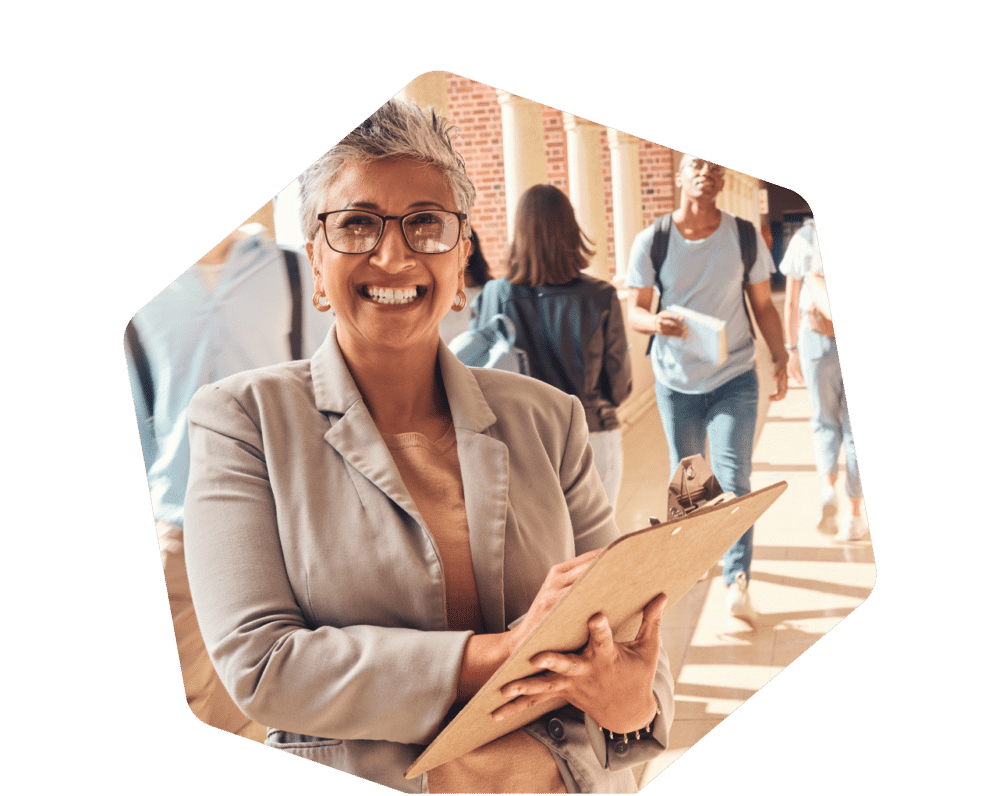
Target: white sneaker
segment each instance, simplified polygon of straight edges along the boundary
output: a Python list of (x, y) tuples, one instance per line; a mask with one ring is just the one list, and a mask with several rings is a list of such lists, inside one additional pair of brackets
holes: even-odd
[(859, 516), (850, 516), (845, 518), (843, 523), (836, 537), (838, 541), (856, 541), (864, 538), (868, 532), (868, 529), (863, 518)]
[(828, 484), (824, 484), (821, 490), (821, 514), (816, 527), (821, 531), (827, 533), (834, 533), (836, 530), (836, 518), (838, 511), (838, 497), (834, 486)]
[(756, 618), (756, 612), (752, 607), (748, 591), (748, 584), (745, 572), (739, 572), (734, 581), (727, 587), (726, 598), (727, 607), (731, 616), (748, 619)]

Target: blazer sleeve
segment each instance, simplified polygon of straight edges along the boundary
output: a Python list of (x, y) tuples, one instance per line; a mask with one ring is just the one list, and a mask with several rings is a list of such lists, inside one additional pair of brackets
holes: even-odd
[[(270, 727), (323, 738), (384, 740), (405, 743), (429, 744), (456, 696), (458, 673), (468, 633), (365, 626), (308, 628), (286, 572), (261, 432), (252, 415), (235, 397), (213, 384), (196, 393), (189, 410), (192, 463), (185, 512), (185, 543), (189, 579), (198, 620), (208, 651), (221, 679), (239, 707), (250, 718)], [(346, 590), (359, 584), (343, 583)]]

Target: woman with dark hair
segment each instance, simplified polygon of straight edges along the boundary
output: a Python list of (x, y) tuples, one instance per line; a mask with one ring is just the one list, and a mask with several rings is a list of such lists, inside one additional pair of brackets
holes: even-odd
[(594, 250), (576, 220), (573, 208), (565, 194), (552, 185), (535, 185), (523, 194), (516, 212), (513, 238), (509, 248), (509, 272), (506, 278), (489, 281), (473, 304), (471, 327), (474, 331), (499, 313), (511, 319), (516, 329), (515, 345), (527, 353), (530, 375), (579, 398), (583, 404), (596, 466), (612, 506), (616, 503), (622, 476), (622, 453), (621, 432), (616, 409), (631, 392), (631, 371), (623, 316), (616, 289), (608, 282), (583, 273)]

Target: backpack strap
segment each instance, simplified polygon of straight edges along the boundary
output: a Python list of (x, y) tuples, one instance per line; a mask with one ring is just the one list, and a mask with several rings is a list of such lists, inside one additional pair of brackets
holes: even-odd
[(125, 333), (125, 342), (137, 372), (146, 405), (146, 419), (153, 417), (154, 397), (154, 390), (150, 365), (138, 335), (137, 330), (132, 320), (128, 321)]
[[(672, 213), (658, 217), (654, 223), (654, 229), (653, 238), (651, 243), (650, 256), (654, 271), (654, 285), (659, 295), (656, 312), (658, 313), (662, 307), (663, 296), (659, 288), (659, 281), (660, 273), (668, 252), (670, 232), (672, 227)], [(646, 355), (650, 355), (655, 335), (650, 335), (647, 346)]]
[(302, 358), (303, 339), (302, 341), (302, 293), (300, 271), (297, 253), (291, 250), (282, 248), (282, 253), (285, 260), (286, 269), (291, 295), (291, 327), (288, 335), (292, 361)]
[(750, 327), (751, 335), (755, 338), (754, 326), (747, 296), (747, 289), (749, 285), (750, 272), (757, 258), (757, 242), (756, 231), (752, 222), (739, 217), (734, 216), (737, 226), (741, 256), (743, 263), (743, 303)]

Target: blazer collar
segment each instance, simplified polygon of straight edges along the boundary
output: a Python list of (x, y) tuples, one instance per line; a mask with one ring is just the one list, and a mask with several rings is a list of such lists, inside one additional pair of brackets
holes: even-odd
[(310, 360), (310, 368), (316, 405), (319, 411), (344, 415), (352, 405), (363, 401), (344, 359), (336, 337), (336, 327), (335, 323)]
[[(460, 362), (444, 342), (440, 340), (438, 354), (445, 390), (456, 429), (463, 428), (480, 434), (496, 422), (497, 418), (485, 400), (476, 378), (470, 369)], [(343, 357), (336, 338), (335, 325), (311, 359), (311, 372), (317, 409), (343, 415), (355, 404), (363, 400)]]

